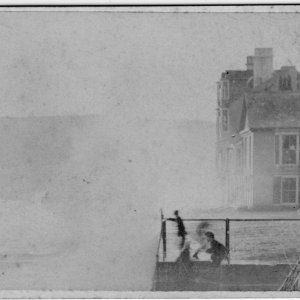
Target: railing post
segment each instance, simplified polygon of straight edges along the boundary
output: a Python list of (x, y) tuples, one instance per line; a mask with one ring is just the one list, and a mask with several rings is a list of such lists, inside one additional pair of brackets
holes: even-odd
[(225, 220), (225, 246), (228, 250), (228, 264), (230, 264), (230, 221), (227, 217)]
[(165, 261), (166, 257), (167, 246), (166, 243), (166, 221), (164, 220), (164, 216), (162, 210), (161, 211), (161, 219), (162, 233), (163, 249), (163, 261)]

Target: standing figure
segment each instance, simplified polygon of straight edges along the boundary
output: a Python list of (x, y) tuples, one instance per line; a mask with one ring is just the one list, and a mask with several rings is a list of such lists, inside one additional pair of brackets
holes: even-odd
[(228, 251), (226, 247), (215, 239), (214, 234), (211, 232), (206, 232), (205, 235), (206, 236), (208, 241), (210, 244), (210, 248), (206, 250), (206, 252), (211, 254), (211, 256), (212, 264), (215, 266), (219, 266), (224, 259), (227, 258), (228, 254)]
[(174, 211), (175, 218), (168, 218), (167, 220), (173, 221), (177, 223), (178, 232), (177, 233), (178, 236), (181, 237), (180, 249), (181, 247), (182, 249), (185, 243), (185, 237), (187, 234), (184, 224), (179, 214), (178, 210)]

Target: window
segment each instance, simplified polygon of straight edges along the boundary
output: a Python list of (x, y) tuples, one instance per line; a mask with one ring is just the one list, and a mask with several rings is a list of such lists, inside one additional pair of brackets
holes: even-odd
[(296, 144), (297, 136), (295, 135), (283, 135), (282, 138), (282, 163), (285, 164), (295, 164), (296, 162)]
[(300, 190), (299, 192), (300, 186), (300, 177), (298, 177), (298, 203), (300, 203)]
[(279, 79), (279, 86), (281, 90), (291, 90), (291, 76), (289, 75), (285, 76), (281, 76)]
[(280, 165), (283, 164), (288, 165), (299, 164), (299, 155), (300, 151), (299, 146), (299, 135), (297, 134), (277, 134), (279, 135), (275, 135), (275, 163)]
[(236, 166), (237, 170), (241, 170), (242, 168), (242, 152), (240, 148), (237, 148), (236, 153)]
[(216, 128), (218, 140), (221, 136), (221, 125), (220, 125), (222, 121), (221, 120), (221, 112), (219, 108), (217, 110), (217, 124)]
[(248, 164), (249, 169), (251, 168), (252, 164), (252, 137), (251, 135), (248, 137), (249, 141), (249, 145), (248, 156), (249, 166)]
[(284, 177), (276, 176), (278, 177), (274, 177), (273, 190), (273, 203), (276, 204), (295, 204), (299, 202), (300, 192), (299, 194), (300, 181), (300, 177), (295, 176), (293, 177), (288, 177), (282, 176)]
[(282, 202), (285, 203), (295, 203), (296, 201), (296, 178), (282, 178)]
[(243, 144), (244, 154), (243, 161), (244, 159), (244, 164), (243, 164), (245, 169), (249, 171), (250, 170), (252, 170), (252, 135), (248, 135), (243, 138)]
[(248, 139), (244, 138), (243, 143), (243, 166), (246, 170), (247, 166), (247, 152), (248, 154), (247, 149), (247, 140)]
[(229, 88), (228, 81), (223, 81), (223, 99), (224, 99), (228, 100), (229, 98)]
[(280, 156), (279, 152), (280, 154), (279, 147), (279, 135), (275, 135), (275, 163), (278, 164), (279, 164), (279, 154)]
[(223, 131), (227, 131), (228, 129), (228, 111), (227, 109), (223, 109), (222, 116), (222, 127)]
[(217, 84), (217, 100), (218, 106), (221, 106), (221, 84), (219, 81)]

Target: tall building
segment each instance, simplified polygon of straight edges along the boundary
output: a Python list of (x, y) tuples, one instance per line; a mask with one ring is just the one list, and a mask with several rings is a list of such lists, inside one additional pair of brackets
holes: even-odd
[(217, 86), (217, 163), (223, 190), (223, 199), (225, 206), (236, 207), (265, 207), (269, 208), (276, 207), (283, 207), (296, 208), (300, 202), (300, 74), (294, 66), (284, 66), (279, 70), (273, 70), (273, 54), (271, 48), (256, 48), (253, 56), (247, 56), (246, 70), (230, 70), (223, 72)]

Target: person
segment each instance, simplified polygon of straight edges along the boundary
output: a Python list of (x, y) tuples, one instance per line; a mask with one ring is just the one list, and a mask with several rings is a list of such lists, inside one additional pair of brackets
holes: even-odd
[(190, 240), (188, 236), (185, 240), (184, 244), (180, 251), (180, 253), (178, 257), (175, 262), (174, 268), (176, 276), (176, 290), (178, 290), (182, 291), (186, 290), (186, 286), (189, 285), (194, 278), (194, 273), (193, 264), (190, 258)]
[(187, 234), (184, 224), (179, 214), (178, 210), (176, 210), (175, 209), (174, 214), (176, 218), (168, 218), (167, 220), (173, 221), (177, 223), (177, 230), (178, 228), (177, 235), (182, 238), (181, 239), (180, 248), (184, 248), (183, 247), (185, 243), (185, 237)]
[(200, 252), (206, 249), (207, 247), (207, 239), (205, 235), (205, 233), (207, 229), (210, 225), (208, 222), (204, 221), (199, 224), (198, 225), (196, 231), (198, 244), (200, 245), (196, 251), (193, 255), (193, 258), (198, 259), (199, 259), (198, 254)]
[(228, 254), (228, 251), (226, 247), (222, 244), (216, 240), (214, 234), (211, 232), (206, 232), (205, 235), (206, 236), (208, 241), (210, 244), (210, 248), (206, 250), (206, 252), (211, 254), (211, 256), (212, 264), (215, 266), (219, 266), (224, 259), (227, 258)]

